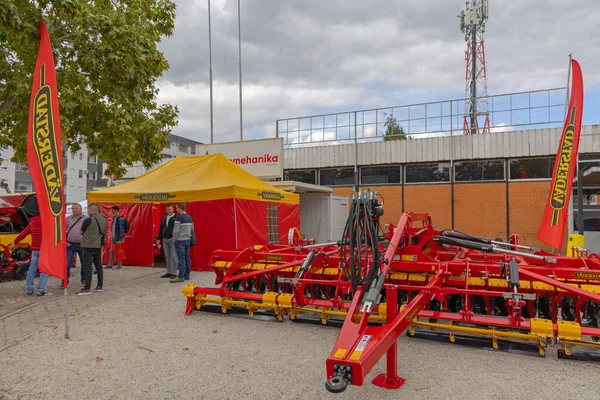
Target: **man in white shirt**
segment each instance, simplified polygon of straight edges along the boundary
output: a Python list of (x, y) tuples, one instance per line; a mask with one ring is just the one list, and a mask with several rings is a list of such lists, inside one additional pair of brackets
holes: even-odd
[(157, 244), (160, 244), (161, 240), (165, 255), (165, 260), (167, 269), (167, 273), (160, 278), (173, 278), (177, 277), (178, 267), (178, 261), (175, 246), (173, 235), (173, 230), (175, 222), (176, 216), (172, 205), (167, 205), (166, 207), (167, 215), (163, 218), (161, 222), (157, 239)]

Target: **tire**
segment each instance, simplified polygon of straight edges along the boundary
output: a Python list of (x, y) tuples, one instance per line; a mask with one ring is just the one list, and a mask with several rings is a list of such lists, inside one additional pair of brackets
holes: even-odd
[(25, 280), (29, 267), (29, 264), (22, 264), (15, 267), (14, 270), (15, 271), (14, 280)]

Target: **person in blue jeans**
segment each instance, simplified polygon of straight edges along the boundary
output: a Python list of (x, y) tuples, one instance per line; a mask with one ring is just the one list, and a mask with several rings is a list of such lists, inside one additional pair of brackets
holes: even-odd
[[(40, 216), (35, 214), (28, 214), (29, 218), (29, 223), (23, 231), (18, 235), (10, 246), (11, 250), (27, 236), (31, 234), (31, 256), (30, 265), (26, 277), (26, 295), (32, 295), (34, 290), (34, 279), (37, 272), (42, 238), (42, 226)], [(37, 291), (37, 296), (44, 296), (46, 293), (46, 286), (48, 279), (48, 275), (44, 273), (40, 273)]]
[[(67, 256), (67, 282), (69, 282), (71, 263), (74, 256), (78, 253), (81, 264), (83, 260), (83, 249), (81, 246), (81, 240), (82, 236), (80, 232), (84, 221), (88, 216), (83, 215), (81, 205), (77, 203), (72, 205), (72, 214), (66, 218)], [(81, 276), (80, 280), (82, 285), (84, 285), (84, 273), (82, 267), (81, 272)], [(62, 285), (60, 289), (65, 289)]]
[(175, 220), (173, 231), (173, 237), (179, 265), (179, 273), (177, 278), (171, 279), (170, 282), (175, 283), (190, 279), (191, 266), (190, 255), (190, 247), (195, 244), (196, 240), (193, 221), (191, 217), (186, 212), (186, 207), (185, 203), (179, 203), (177, 206), (177, 211), (178, 215)]

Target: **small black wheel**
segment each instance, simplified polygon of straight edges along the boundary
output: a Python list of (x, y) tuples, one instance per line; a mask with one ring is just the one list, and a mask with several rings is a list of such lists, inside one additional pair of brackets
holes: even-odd
[(29, 264), (22, 264), (15, 267), (14, 280), (24, 280), (26, 277), (29, 268)]
[(15, 268), (11, 269), (6, 272), (3, 271), (5, 270), (0, 270), (0, 282), (5, 281), (10, 281), (14, 280), (15, 270)]
[(325, 384), (326, 390), (332, 393), (340, 393), (346, 390), (347, 386), (347, 384), (346, 380), (339, 376), (335, 376), (327, 380)]

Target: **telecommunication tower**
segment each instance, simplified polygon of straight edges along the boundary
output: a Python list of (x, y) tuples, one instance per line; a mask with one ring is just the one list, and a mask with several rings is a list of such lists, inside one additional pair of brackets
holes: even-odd
[(465, 54), (466, 66), (466, 79), (465, 100), (463, 129), (465, 134), (489, 133), (490, 129), (488, 106), (486, 67), (483, 34), (485, 30), (485, 24), (488, 18), (488, 0), (468, 0), (466, 4), (466, 8), (459, 14), (461, 31), (465, 36), (467, 47)]

